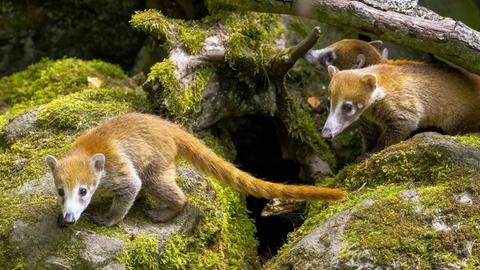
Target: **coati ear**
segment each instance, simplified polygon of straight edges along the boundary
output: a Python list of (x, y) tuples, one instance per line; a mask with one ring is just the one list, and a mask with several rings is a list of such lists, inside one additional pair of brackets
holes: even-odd
[(336, 66), (331, 65), (329, 65), (327, 69), (328, 71), (328, 73), (331, 79), (339, 70), (335, 67)]
[(383, 41), (379, 40), (373, 40), (375, 41), (370, 41), (369, 44), (373, 46), (380, 52), (382, 51)]
[(389, 55), (389, 52), (387, 48), (384, 48), (382, 52), (382, 56), (386, 59), (388, 59)]
[(47, 155), (45, 160), (46, 160), (47, 165), (48, 165), (52, 172), (53, 171), (56, 169), (57, 165), (57, 160), (54, 156), (50, 155)]
[(94, 155), (93, 155), (91, 159), (91, 163), (96, 173), (102, 173), (104, 170), (105, 161), (105, 157), (104, 154), (98, 153)]
[(357, 56), (356, 63), (351, 67), (355, 69), (362, 68), (365, 66), (366, 59), (364, 54), (360, 54), (358, 55)]
[(372, 90), (376, 88), (376, 80), (377, 82), (376, 75), (368, 73), (370, 74), (365, 74), (361, 79), (362, 82), (368, 86)]

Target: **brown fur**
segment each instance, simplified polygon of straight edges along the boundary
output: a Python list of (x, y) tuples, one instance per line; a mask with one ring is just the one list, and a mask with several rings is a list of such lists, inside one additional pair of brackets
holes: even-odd
[[(333, 108), (340, 102), (347, 100), (353, 101), (354, 106), (359, 103), (364, 106), (363, 114), (369, 119), (384, 127), (384, 132), (380, 139), (376, 151), (404, 139), (417, 128), (430, 127), (440, 128), (450, 134), (470, 132), (478, 132), (480, 125), (480, 111), (477, 107), (480, 103), (480, 77), (460, 69), (442, 65), (422, 64), (404, 64), (400, 65), (380, 64), (361, 69), (332, 72), (333, 76), (329, 88)], [(383, 89), (385, 97), (376, 101), (372, 101), (372, 94), (376, 88)]]
[[(309, 56), (305, 60), (320, 69), (326, 69), (328, 65), (333, 65), (341, 70), (362, 68), (378, 64), (389, 64), (393, 65), (416, 64), (421, 63), (413, 60), (389, 60), (384, 57), (380, 47), (382, 43), (381, 41), (368, 42), (356, 39), (343, 39), (332, 44), (321, 50), (315, 50), (308, 52)], [(317, 52), (322, 52), (317, 55), (310, 53), (315, 51)], [(364, 60), (359, 62), (359, 56), (361, 56)], [(388, 50), (384, 49), (386, 52), (388, 55)]]
[(100, 186), (114, 191), (115, 195), (111, 210), (106, 216), (94, 218), (95, 223), (103, 225), (113, 225), (120, 221), (129, 210), (140, 188), (137, 180), (139, 176), (144, 189), (165, 205), (161, 208), (154, 209), (147, 212), (154, 222), (166, 221), (174, 217), (182, 210), (186, 203), (186, 197), (175, 181), (175, 161), (182, 156), (203, 172), (223, 181), (236, 189), (257, 197), (317, 200), (338, 200), (344, 198), (345, 192), (338, 189), (334, 189), (311, 186), (304, 186), (286, 185), (267, 182), (256, 178), (238, 169), (230, 163), (218, 156), (201, 141), (178, 126), (172, 123), (155, 116), (137, 113), (130, 113), (109, 120), (79, 137), (72, 146), (67, 156), (58, 162), (58, 167), (53, 171), (56, 181), (63, 181), (66, 186), (74, 186), (79, 181), (93, 178), (87, 165), (91, 156), (101, 152), (105, 157), (105, 175), (101, 181)]
[(365, 66), (369, 66), (387, 61), (382, 55), (377, 48), (367, 42), (361, 40), (353, 39), (344, 39), (327, 46), (330, 48), (334, 48), (336, 55), (335, 66), (341, 70), (346, 69), (351, 69), (356, 63), (358, 55), (363, 54), (365, 57)]

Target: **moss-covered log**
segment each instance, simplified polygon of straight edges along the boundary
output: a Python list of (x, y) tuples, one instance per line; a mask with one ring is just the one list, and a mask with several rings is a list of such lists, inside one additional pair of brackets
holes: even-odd
[(443, 59), (463, 67), (480, 75), (480, 64), (477, 60), (480, 56), (480, 33), (470, 28), (461, 22), (448, 18), (442, 17), (427, 9), (417, 5), (417, 1), (376, 1), (372, 0), (350, 1), (325, 1), (309, 0), (305, 1), (235, 0), (208, 0), (209, 8), (213, 10), (220, 7), (272, 13), (293, 14), (310, 18), (347, 29), (354, 29), (362, 33), (373, 37), (391, 41), (423, 51), (432, 53)]

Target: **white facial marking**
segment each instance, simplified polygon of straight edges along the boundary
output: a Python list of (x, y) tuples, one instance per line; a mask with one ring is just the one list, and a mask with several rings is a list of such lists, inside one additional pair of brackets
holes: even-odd
[(341, 104), (342, 106), (343, 102), (338, 102), (336, 107), (331, 111), (330, 112), (327, 118), (327, 120), (325, 124), (324, 129), (330, 129), (332, 134), (332, 138), (334, 137), (343, 130), (343, 127), (339, 120), (340, 120), (341, 108)]
[(359, 109), (365, 106), (362, 105), (355, 107), (353, 101), (349, 100), (339, 101), (334, 109), (329, 114), (323, 130), (327, 134), (329, 130), (332, 139), (339, 134), (347, 127), (352, 123), (357, 120), (360, 114)]
[(380, 87), (376, 87), (372, 94), (372, 103), (374, 103), (382, 99), (386, 96), (386, 93), (384, 89)]
[[(63, 210), (62, 208), (63, 217), (66, 217), (67, 213), (73, 214), (75, 221), (78, 221), (81, 215), (90, 203), (91, 197), (93, 193), (86, 186), (80, 185), (82, 186), (78, 185), (73, 188), (73, 190), (69, 190), (65, 189), (63, 199), (64, 197)], [(87, 192), (85, 196), (81, 196), (79, 192), (80, 188), (86, 188)]]
[(358, 103), (357, 106), (359, 109), (362, 109), (364, 105), (362, 103)]

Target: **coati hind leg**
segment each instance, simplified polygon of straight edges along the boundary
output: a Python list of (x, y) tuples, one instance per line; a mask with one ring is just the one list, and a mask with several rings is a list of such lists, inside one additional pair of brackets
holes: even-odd
[(175, 180), (176, 170), (174, 162), (165, 167), (158, 164), (151, 164), (144, 173), (143, 178), (145, 190), (157, 200), (161, 205), (158, 207), (147, 211), (147, 214), (153, 222), (165, 222), (170, 220), (177, 216), (183, 209), (187, 203), (187, 199), (184, 193), (177, 184)]

